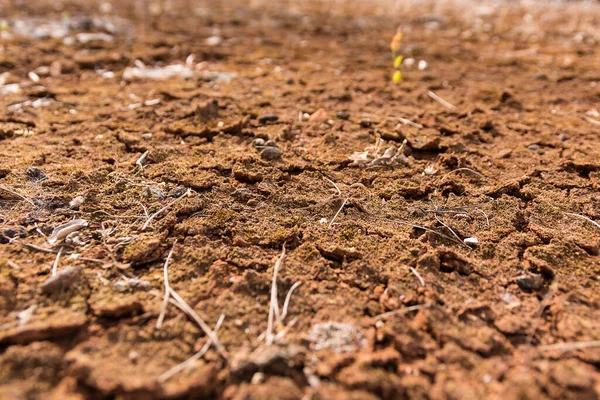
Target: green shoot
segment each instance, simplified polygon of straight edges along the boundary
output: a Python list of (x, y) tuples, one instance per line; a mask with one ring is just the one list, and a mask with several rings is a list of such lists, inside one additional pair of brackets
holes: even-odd
[(392, 79), (394, 83), (399, 83), (402, 79), (402, 74), (400, 70), (401, 65), (403, 60), (403, 56), (398, 54), (399, 49), (403, 34), (402, 30), (398, 30), (394, 36), (391, 42), (390, 46), (393, 63), (394, 69), (394, 73)]

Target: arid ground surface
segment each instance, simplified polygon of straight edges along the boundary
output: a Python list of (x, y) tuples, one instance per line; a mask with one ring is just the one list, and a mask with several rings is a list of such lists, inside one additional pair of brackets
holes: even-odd
[[(34, 0), (2, 5), (0, 47), (0, 399), (208, 398), (245, 399), (484, 399), (600, 398), (600, 224), (600, 161), (600, 17), (596, 5), (489, 7), (480, 3), (332, 3), (138, 2), (39, 2)], [(224, 317), (217, 335), (223, 350), (213, 347), (182, 372), (163, 374), (201, 350), (209, 340), (195, 320), (170, 303), (160, 330), (157, 325), (165, 291), (163, 264), (173, 249), (167, 271), (171, 288), (212, 328)], [(399, 25), (402, 29), (403, 81), (394, 85), (390, 41)], [(274, 268), (286, 246), (276, 279), (278, 315), (270, 305)], [(74, 219), (87, 221), (67, 236), (59, 227)], [(272, 336), (268, 331), (270, 309), (273, 316)]]

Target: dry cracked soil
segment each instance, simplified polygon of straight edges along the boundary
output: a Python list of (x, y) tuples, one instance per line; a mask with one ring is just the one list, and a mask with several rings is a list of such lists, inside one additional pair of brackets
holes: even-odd
[[(168, 398), (275, 399), (596, 399), (600, 398), (600, 134), (600, 15), (597, 4), (438, 2), (377, 2), (143, 1), (29, 1), (0, 2), (0, 399), (143, 399)], [(402, 81), (394, 84), (390, 40), (401, 27)], [(167, 271), (172, 291), (162, 326), (157, 327), (165, 292), (164, 265), (171, 250)], [(222, 350), (210, 345), (198, 317), (212, 329), (223, 315), (217, 335)], [(182, 371), (164, 374), (203, 349)]]

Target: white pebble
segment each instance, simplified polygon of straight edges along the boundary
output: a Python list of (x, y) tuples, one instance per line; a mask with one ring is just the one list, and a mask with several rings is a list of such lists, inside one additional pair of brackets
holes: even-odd
[(40, 81), (40, 77), (34, 72), (32, 71), (28, 73), (28, 77), (35, 83), (38, 83)]
[(468, 245), (471, 244), (471, 245), (475, 245), (479, 243), (478, 239), (474, 237), (464, 238), (463, 242)]

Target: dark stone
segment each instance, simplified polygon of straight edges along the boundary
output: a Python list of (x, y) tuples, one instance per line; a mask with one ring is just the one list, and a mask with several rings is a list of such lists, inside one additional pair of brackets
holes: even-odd
[(521, 290), (527, 292), (540, 291), (543, 287), (544, 281), (541, 275), (533, 274), (529, 274), (527, 275), (521, 275), (516, 278), (516, 282)]
[(350, 114), (346, 111), (340, 111), (339, 113), (338, 111), (336, 115), (338, 119), (344, 120), (348, 120), (350, 116)]
[(48, 177), (45, 172), (41, 169), (37, 167), (31, 166), (33, 167), (28, 168), (26, 172), (27, 179), (31, 181), (31, 182), (38, 183), (47, 179), (48, 179)]
[(280, 159), (282, 156), (282, 152), (279, 148), (275, 147), (266, 147), (262, 150), (261, 154), (261, 158), (268, 161), (272, 161)]
[(277, 115), (271, 114), (267, 114), (258, 118), (259, 123), (264, 124), (268, 123), (269, 122), (274, 122), (278, 121), (279, 117)]

